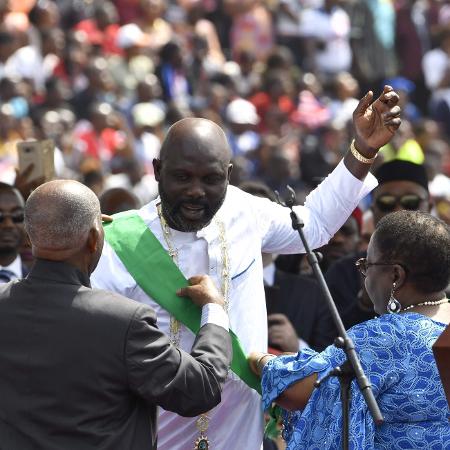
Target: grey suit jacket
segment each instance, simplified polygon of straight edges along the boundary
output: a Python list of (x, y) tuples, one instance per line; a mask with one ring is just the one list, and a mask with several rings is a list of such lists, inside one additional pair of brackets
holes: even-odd
[(0, 450), (144, 450), (156, 448), (156, 425), (157, 405), (185, 416), (195, 416), (212, 408), (220, 402), (222, 385), (226, 378), (232, 352), (229, 334), (222, 328), (213, 324), (203, 326), (197, 336), (190, 355), (172, 346), (168, 338), (156, 326), (156, 315), (150, 307), (109, 292), (90, 288), (88, 278), (74, 267), (64, 263), (39, 260), (26, 279), (0, 286)]

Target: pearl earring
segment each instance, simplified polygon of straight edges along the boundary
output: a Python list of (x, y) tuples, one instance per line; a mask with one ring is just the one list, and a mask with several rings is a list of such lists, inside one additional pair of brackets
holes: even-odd
[(398, 313), (401, 311), (402, 307), (400, 303), (394, 296), (395, 289), (396, 287), (396, 283), (394, 282), (392, 286), (390, 297), (387, 306), (387, 312), (390, 313)]

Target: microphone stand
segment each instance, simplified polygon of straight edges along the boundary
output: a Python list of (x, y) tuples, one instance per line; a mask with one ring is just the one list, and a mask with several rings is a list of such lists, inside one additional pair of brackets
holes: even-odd
[(308, 261), (319, 283), (320, 288), (325, 298), (334, 322), (339, 334), (334, 343), (336, 347), (342, 348), (346, 355), (346, 361), (340, 366), (335, 368), (331, 371), (321, 380), (315, 382), (315, 387), (319, 387), (322, 382), (335, 375), (338, 378), (340, 385), (341, 402), (343, 423), (342, 434), (342, 442), (343, 450), (349, 450), (349, 417), (351, 394), (350, 386), (353, 379), (356, 378), (360, 390), (367, 404), (370, 413), (376, 425), (380, 425), (384, 420), (372, 391), (371, 385), (362, 368), (352, 340), (347, 334), (340, 316), (320, 268), (317, 256), (310, 248), (303, 231), (304, 223), (298, 216), (293, 209), (296, 200), (294, 190), (288, 185), (289, 196), (284, 205), (280, 200), (278, 192), (275, 192), (279, 203), (289, 208), (293, 229), (298, 231), (299, 235), (304, 247)]

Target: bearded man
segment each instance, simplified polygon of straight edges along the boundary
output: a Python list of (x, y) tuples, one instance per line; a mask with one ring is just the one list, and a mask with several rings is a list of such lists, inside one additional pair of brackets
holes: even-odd
[[(296, 231), (292, 229), (289, 210), (267, 199), (254, 197), (228, 184), (232, 167), (230, 163), (231, 152), (224, 133), (220, 127), (207, 119), (189, 118), (175, 123), (170, 129), (162, 145), (159, 159), (154, 160), (155, 175), (159, 185), (159, 197), (136, 212), (121, 214), (106, 229), (107, 241), (98, 267), (92, 279), (95, 286), (114, 291), (152, 306), (157, 311), (159, 328), (170, 334), (173, 343), (184, 349), (191, 349), (200, 318), (190, 307), (188, 300), (180, 301), (174, 294), (186, 278), (198, 274), (208, 274), (222, 291), (234, 336), (232, 369), (225, 384), (221, 404), (207, 413), (194, 419), (184, 418), (163, 410), (159, 418), (159, 450), (190, 450), (194, 449), (225, 450), (257, 450), (261, 449), (263, 420), (258, 383), (248, 374), (245, 356), (254, 351), (264, 352), (267, 348), (267, 321), (263, 282), (263, 268), (261, 253), (300, 253), (304, 249)], [(388, 85), (374, 102), (372, 91), (362, 98), (353, 115), (355, 138), (350, 150), (336, 168), (308, 197), (304, 205), (294, 208), (303, 221), (305, 234), (312, 248), (323, 246), (343, 224), (362, 198), (376, 186), (376, 179), (367, 173), (379, 149), (389, 141), (400, 124), (398, 95)]]

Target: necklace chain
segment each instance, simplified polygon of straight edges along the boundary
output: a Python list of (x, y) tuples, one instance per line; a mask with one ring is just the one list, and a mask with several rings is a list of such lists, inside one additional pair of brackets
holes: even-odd
[(426, 306), (434, 306), (446, 303), (448, 302), (448, 299), (445, 297), (441, 299), (436, 301), (426, 301), (416, 304), (410, 305), (402, 309), (401, 311), (406, 311), (411, 309), (414, 308)]
[[(223, 221), (219, 219), (216, 214), (213, 219), (218, 229), (219, 239), (219, 243), (221, 254), (221, 284), (220, 288), (224, 301), (224, 309), (228, 313), (229, 303), (229, 294), (230, 276), (229, 265), (228, 246), (226, 238), (225, 227)], [(177, 266), (178, 264), (178, 252), (174, 247), (172, 242), (170, 229), (162, 213), (161, 206), (159, 202), (156, 207), (162, 230), (164, 239), (168, 249), (168, 252)], [(200, 434), (195, 444), (194, 450), (198, 448), (206, 443), (208, 449), (209, 443), (206, 435), (209, 425), (209, 418), (206, 413), (200, 415), (196, 421), (196, 426)], [(179, 347), (181, 338), (181, 324), (174, 316), (170, 315), (170, 340), (175, 347)]]
[[(224, 308), (226, 312), (228, 312), (229, 302), (229, 296), (230, 276), (229, 265), (228, 244), (226, 239), (226, 235), (224, 223), (216, 215), (213, 219), (218, 229), (219, 241), (219, 245), (221, 253), (221, 284), (220, 288), (224, 301)], [(158, 215), (163, 233), (164, 240), (167, 246), (169, 254), (175, 263), (178, 266), (178, 252), (174, 247), (172, 241), (170, 229), (161, 211), (161, 206), (160, 202), (157, 206)]]

